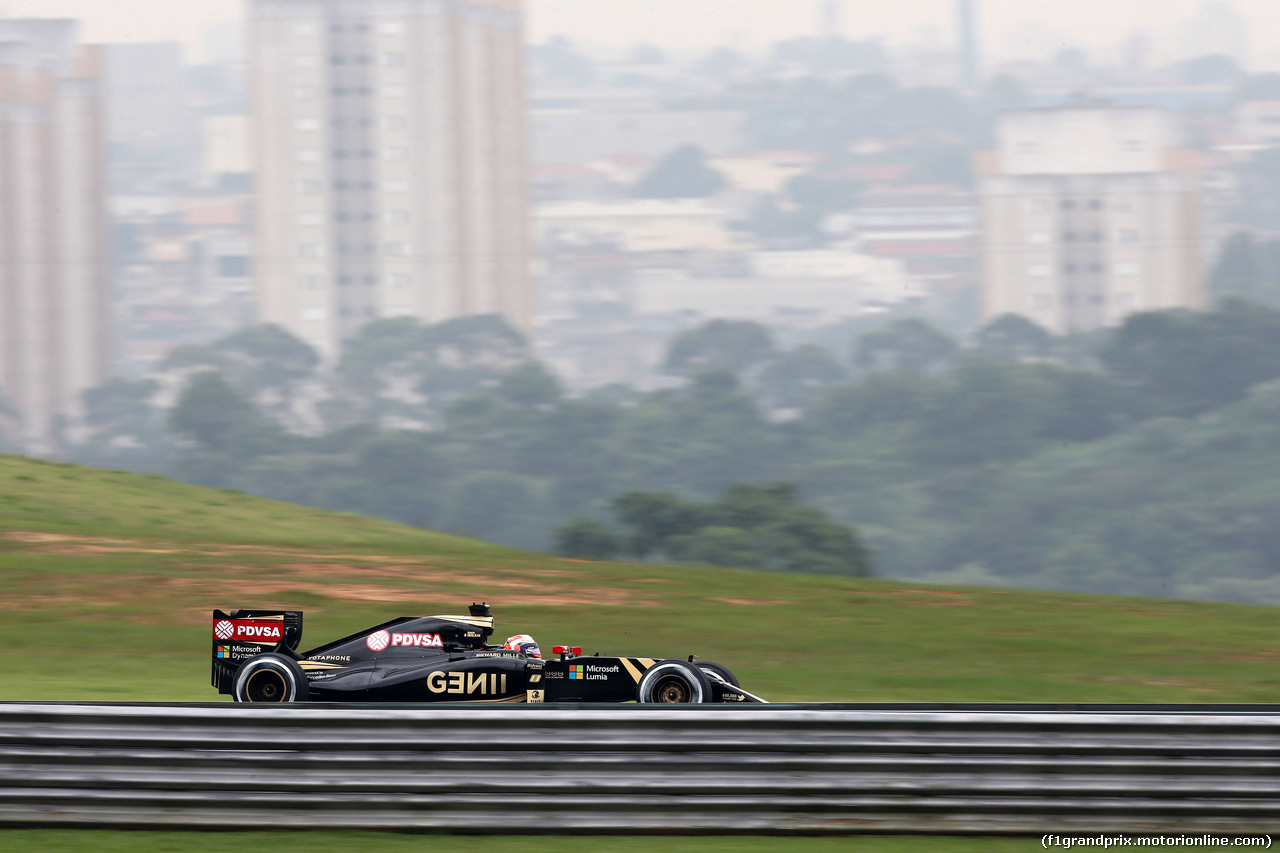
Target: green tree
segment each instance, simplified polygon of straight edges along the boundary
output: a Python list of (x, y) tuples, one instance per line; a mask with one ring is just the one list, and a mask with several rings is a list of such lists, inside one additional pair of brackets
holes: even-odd
[(337, 369), (339, 374), (352, 383), (366, 386), (378, 384), (381, 379), (380, 372), (408, 357), (411, 358), (424, 348), (425, 329), (416, 319), (409, 317), (398, 317), (374, 320), (364, 325), (355, 336), (345, 342)]
[(326, 408), (327, 421), (338, 427), (368, 421), (389, 428), (437, 428), (448, 405), (463, 397), (474, 395), (498, 381), (501, 375), (532, 359), (528, 341), (497, 315), (480, 315), (456, 319), (425, 327), (412, 318), (382, 319), (367, 324), (346, 344), (337, 368), (334, 399)]
[(1258, 250), (1249, 232), (1241, 231), (1231, 236), (1224, 244), (1210, 275), (1209, 289), (1217, 297), (1230, 295), (1248, 299), (1257, 297), (1258, 291), (1263, 289), (1264, 282)]
[(85, 408), (85, 423), (92, 428), (108, 428), (114, 431), (144, 430), (154, 418), (155, 407), (150, 404), (158, 389), (158, 384), (154, 379), (128, 380), (117, 377), (82, 393), (82, 398)]
[(910, 429), (913, 424), (922, 420), (932, 407), (934, 398), (942, 392), (943, 386), (939, 380), (911, 370), (900, 369), (869, 374), (860, 382), (838, 386), (818, 397), (805, 413), (803, 423), (815, 433), (832, 438), (848, 438), (880, 424), (900, 423)]
[(1053, 352), (1053, 337), (1047, 330), (1027, 318), (1014, 314), (1003, 314), (982, 327), (977, 334), (977, 346), (984, 354), (997, 358), (1012, 360), (1046, 358)]
[(192, 378), (169, 415), (168, 428), (180, 436), (193, 440), (206, 449), (236, 456), (252, 456), (278, 449), (283, 439), (282, 431), (262, 418), (248, 398), (236, 389), (217, 371), (201, 371)]
[(513, 469), (524, 474), (546, 478), (551, 484), (551, 497), (557, 509), (566, 513), (577, 512), (583, 507), (614, 492), (622, 465), (617, 448), (611, 441), (620, 416), (618, 408), (579, 400), (562, 400), (552, 408), (540, 412), (521, 429), (508, 435), (504, 442)]
[(1270, 231), (1280, 231), (1280, 148), (1273, 147), (1256, 152), (1248, 161), (1237, 168), (1239, 191), (1239, 200), (1235, 208), (1230, 211), (1231, 221)]
[(1280, 376), (1280, 311), (1229, 299), (1218, 310), (1206, 313), (1148, 312), (1129, 316), (1103, 354), (1103, 361), (1115, 377), (1140, 396), (1147, 417), (1163, 415), (1189, 416), (1244, 398), (1251, 386)]
[(562, 556), (581, 559), (604, 560), (612, 559), (621, 552), (621, 543), (618, 536), (605, 525), (593, 519), (577, 517), (556, 528), (555, 535), (555, 551)]
[(943, 365), (951, 361), (960, 349), (955, 340), (925, 321), (918, 318), (902, 318), (877, 331), (867, 333), (858, 340), (856, 352), (856, 363), (863, 368), (903, 368), (922, 370)]
[(768, 525), (778, 513), (779, 508), (795, 504), (799, 492), (793, 483), (778, 482), (763, 486), (736, 484), (726, 488), (711, 510), (713, 523), (728, 527), (748, 530), (762, 528)]
[(526, 478), (500, 471), (482, 471), (463, 476), (451, 484), (443, 514), (443, 529), (452, 533), (542, 551), (547, 545), (547, 532), (550, 526), (536, 483)]
[(763, 547), (769, 567), (792, 572), (838, 574), (868, 578), (874, 574), (871, 554), (852, 529), (835, 523), (819, 510), (809, 506), (794, 505), (781, 508), (773, 522), (760, 531)]
[(278, 325), (264, 324), (247, 328), (205, 346), (185, 346), (174, 349), (161, 365), (162, 372), (185, 373), (211, 368), (220, 372), (228, 382), (246, 396), (263, 412), (279, 424), (304, 430), (316, 426), (318, 419), (306, 411), (318, 380), (319, 357), (314, 350)]
[(358, 493), (354, 494), (355, 505), (347, 508), (421, 527), (428, 527), (438, 518), (439, 496), (446, 491), (442, 487), (453, 473), (438, 449), (439, 437), (421, 432), (398, 431), (375, 435), (364, 441), (355, 452), (355, 472), (359, 477)]
[(502, 375), (498, 380), (497, 395), (515, 407), (528, 409), (552, 407), (562, 400), (564, 392), (558, 378), (538, 362), (528, 362)]
[(525, 336), (511, 326), (502, 316), (495, 314), (482, 314), (456, 318), (426, 327), (426, 340), (437, 352), (437, 357), (446, 362), (459, 362), (466, 364), (480, 362), (509, 369), (529, 359), (529, 343)]
[(847, 378), (847, 372), (827, 349), (813, 344), (808, 344), (778, 355), (764, 366), (752, 383), (756, 392), (770, 409), (804, 409), (821, 394)]
[(278, 325), (264, 324), (245, 329), (227, 336), (213, 345), (213, 351), (222, 357), (220, 367), (234, 377), (237, 385), (253, 393), (261, 389), (286, 386), (310, 376), (319, 365), (319, 357), (313, 349)]
[(719, 319), (710, 321), (696, 328), (678, 335), (670, 345), (664, 363), (664, 370), (669, 373), (687, 376), (702, 372), (721, 370), (740, 372), (773, 357), (775, 351), (770, 332), (760, 323)]
[(757, 535), (750, 531), (732, 527), (709, 525), (692, 532), (671, 537), (666, 544), (666, 553), (674, 560), (684, 563), (743, 568), (765, 568), (764, 561)]
[(17, 410), (8, 396), (0, 388), (0, 452), (18, 453), (21, 449), (20, 430)]
[(649, 395), (640, 403), (622, 411), (613, 440), (623, 466), (618, 475), (620, 481), (643, 487), (662, 488), (671, 483), (679, 483), (695, 493), (710, 493), (740, 479), (771, 479), (787, 460), (788, 444), (765, 421), (752, 398), (742, 391), (735, 375), (724, 371), (698, 374), (686, 387)]
[(151, 471), (160, 469), (173, 453), (173, 447), (165, 432), (165, 411), (153, 401), (159, 390), (159, 384), (153, 379), (131, 380), (113, 378), (103, 384), (87, 390), (81, 396), (84, 407), (83, 423), (89, 434), (79, 445), (71, 449), (71, 458), (83, 464)]
[(500, 376), (495, 388), (451, 403), (444, 413), (444, 429), (440, 431), (441, 446), (460, 468), (498, 470), (547, 479), (547, 497), (556, 510), (571, 513), (610, 493), (619, 467), (610, 439), (621, 412), (617, 406), (564, 398), (559, 381), (535, 362)]
[(1080, 370), (1066, 370), (1048, 365), (1040, 365), (1038, 370), (1052, 386), (1052, 398), (1042, 413), (1041, 436), (1047, 439), (1081, 443), (1095, 441), (1112, 434), (1131, 421), (1134, 408), (1125, 389), (1112, 377), (1100, 372)]
[(629, 492), (613, 500), (614, 513), (631, 532), (631, 549), (642, 557), (654, 553), (682, 562), (788, 571), (833, 573), (861, 576), (872, 575), (870, 555), (851, 529), (834, 523), (822, 511), (797, 503), (797, 488), (784, 482), (760, 486), (737, 484), (726, 489), (719, 500), (703, 504), (681, 501), (669, 493)]
[(1233, 297), (1272, 306), (1280, 306), (1280, 240), (1257, 241), (1247, 232), (1239, 232), (1226, 241), (1210, 274), (1209, 290), (1219, 302)]
[(696, 146), (686, 145), (672, 151), (656, 164), (653, 169), (640, 180), (633, 189), (633, 195), (639, 198), (704, 198), (715, 194), (727, 185), (723, 175), (706, 164), (706, 153)]
[(950, 465), (979, 464), (996, 460), (1017, 458), (1028, 454), (1044, 434), (1045, 414), (1055, 400), (1055, 388), (1041, 372), (1028, 365), (978, 359), (962, 362), (932, 401), (929, 411), (921, 422), (915, 450), (917, 457), (928, 462)]
[(681, 500), (669, 492), (630, 491), (614, 497), (609, 504), (616, 518), (629, 530), (628, 549), (642, 558), (663, 549), (671, 538), (697, 530), (702, 524), (701, 508)]

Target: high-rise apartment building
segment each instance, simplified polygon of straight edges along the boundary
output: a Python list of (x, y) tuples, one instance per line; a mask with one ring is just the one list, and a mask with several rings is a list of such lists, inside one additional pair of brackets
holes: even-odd
[(981, 208), (982, 313), (985, 321), (1009, 313), (1021, 315), (1058, 334), (1113, 326), (1135, 311), (1203, 307), (1199, 176), (1196, 154), (1179, 147), (1179, 133), (1171, 115), (1156, 108), (1087, 107), (1006, 112), (997, 122), (997, 150), (978, 155)]
[(60, 419), (76, 415), (81, 392), (104, 381), (111, 369), (111, 307), (105, 207), (104, 126), (102, 59), (100, 49), (77, 45), (75, 21), (0, 19), (0, 388), (6, 421), (17, 429), (8, 439), (30, 453), (54, 452)]
[(974, 92), (978, 86), (980, 74), (977, 32), (975, 18), (975, 0), (957, 0), (956, 13), (959, 46), (960, 70), (959, 80), (961, 89), (966, 92)]
[(528, 327), (531, 312), (527, 267), (527, 162), (521, 3), (517, 0), (253, 0), (249, 57), (257, 209), (256, 277), (261, 320), (282, 325), (332, 359), (343, 341), (374, 317), (411, 316), (430, 323), (464, 315), (499, 313), (516, 327)]

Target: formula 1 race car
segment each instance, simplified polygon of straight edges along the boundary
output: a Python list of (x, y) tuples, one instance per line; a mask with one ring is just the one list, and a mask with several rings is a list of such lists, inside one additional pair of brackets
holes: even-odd
[(302, 611), (213, 610), (212, 683), (222, 694), (229, 694), (238, 702), (276, 703), (310, 701), (535, 703), (544, 702), (744, 703), (765, 702), (741, 688), (731, 671), (719, 664), (703, 661), (626, 657), (582, 656), (580, 647), (553, 647), (558, 658), (544, 660), (530, 637), (527, 643), (492, 645), (493, 617), (487, 604), (471, 604), (468, 616), (401, 617), (299, 654), (302, 631)]

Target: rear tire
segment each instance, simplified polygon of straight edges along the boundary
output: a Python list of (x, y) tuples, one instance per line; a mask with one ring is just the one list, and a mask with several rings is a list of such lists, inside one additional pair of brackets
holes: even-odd
[(637, 698), (638, 703), (687, 704), (705, 703), (711, 700), (711, 687), (706, 675), (694, 665), (682, 660), (666, 660), (656, 664), (645, 673), (638, 685)]
[(290, 658), (276, 653), (266, 653), (252, 658), (241, 665), (234, 678), (232, 693), (235, 702), (262, 703), (285, 703), (305, 701), (309, 694), (309, 684), (300, 666)]

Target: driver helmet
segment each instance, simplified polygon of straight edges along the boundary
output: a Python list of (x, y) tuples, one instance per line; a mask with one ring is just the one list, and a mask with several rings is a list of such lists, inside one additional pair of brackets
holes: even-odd
[(537, 658), (541, 658), (540, 650), (537, 643), (530, 635), (524, 634), (511, 635), (503, 645), (503, 649), (520, 651), (530, 656)]

